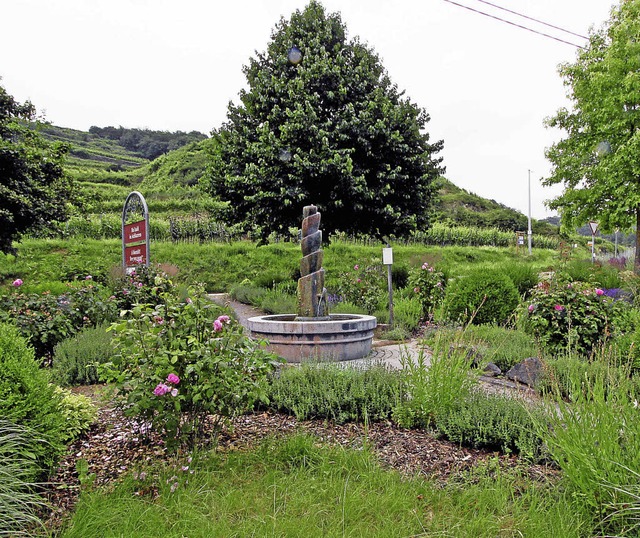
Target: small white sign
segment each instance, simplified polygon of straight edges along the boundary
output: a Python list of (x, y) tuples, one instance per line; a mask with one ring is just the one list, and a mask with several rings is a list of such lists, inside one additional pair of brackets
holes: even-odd
[(383, 264), (386, 265), (392, 265), (393, 263), (393, 255), (392, 248), (383, 248)]
[(591, 228), (592, 235), (595, 235), (598, 228), (598, 223), (593, 221), (590, 221), (589, 224), (590, 230)]

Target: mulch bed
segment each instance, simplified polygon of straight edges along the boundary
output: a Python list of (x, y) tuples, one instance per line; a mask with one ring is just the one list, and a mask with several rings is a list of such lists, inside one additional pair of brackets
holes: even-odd
[[(217, 445), (221, 450), (246, 449), (255, 445), (268, 436), (282, 436), (296, 432), (307, 432), (313, 434), (323, 443), (358, 448), (366, 443), (374, 452), (384, 467), (394, 469), (407, 476), (423, 476), (444, 485), (451, 477), (490, 459), (496, 460), (504, 467), (515, 467), (523, 464), (518, 458), (490, 451), (460, 447), (423, 430), (403, 429), (389, 422), (372, 423), (366, 426), (352, 423), (337, 425), (324, 420), (299, 421), (290, 416), (267, 412), (240, 416), (235, 420), (231, 429), (223, 432)], [(141, 436), (138, 427), (109, 402), (99, 402), (99, 418), (88, 434), (77, 440), (70, 446), (47, 490), (47, 496), (52, 508), (47, 521), (47, 527), (56, 528), (72, 513), (79, 496), (80, 486), (76, 464), (80, 460), (87, 461), (89, 474), (94, 474), (93, 485), (99, 487), (111, 484), (124, 474), (149, 463), (170, 460), (176, 456), (167, 451), (162, 440), (157, 436)], [(556, 471), (540, 465), (527, 465), (528, 475), (537, 480), (548, 480), (556, 477)], [(96, 388), (83, 388), (97, 401)]]

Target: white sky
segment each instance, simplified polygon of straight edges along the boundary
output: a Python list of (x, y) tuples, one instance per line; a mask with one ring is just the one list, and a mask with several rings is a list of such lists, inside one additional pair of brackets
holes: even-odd
[[(229, 100), (236, 101), (245, 81), (241, 68), (255, 52), (265, 50), (278, 19), (306, 6), (308, 0), (0, 0), (0, 12), (3, 18), (0, 53), (0, 84), (19, 101), (30, 99), (54, 125), (86, 130), (92, 125), (209, 132), (225, 120)], [(565, 104), (566, 91), (556, 69), (559, 62), (574, 61), (577, 49), (439, 0), (322, 0), (327, 12), (339, 11), (351, 37), (357, 36), (377, 51), (393, 82), (432, 116), (427, 128), (433, 140), (444, 139), (445, 176), (459, 186), (528, 214), (528, 169), (531, 173), (532, 216), (539, 219), (549, 215), (542, 202), (560, 191), (542, 188), (538, 179), (550, 171), (543, 150), (561, 135), (543, 127), (543, 120)], [(607, 19), (614, 0), (490, 0), (493, 3), (583, 35)], [(454, 0), (459, 3), (582, 45), (585, 40), (544, 27), (474, 0)]]

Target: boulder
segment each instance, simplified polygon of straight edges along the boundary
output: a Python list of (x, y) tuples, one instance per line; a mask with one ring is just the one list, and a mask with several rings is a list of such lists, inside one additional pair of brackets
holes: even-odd
[(534, 387), (543, 374), (543, 362), (537, 357), (529, 357), (514, 366), (505, 374), (508, 379)]

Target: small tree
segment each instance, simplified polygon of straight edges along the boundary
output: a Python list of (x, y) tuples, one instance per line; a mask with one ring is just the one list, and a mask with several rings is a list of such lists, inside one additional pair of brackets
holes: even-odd
[(71, 194), (71, 180), (64, 175), (62, 164), (63, 158), (68, 149), (64, 144), (51, 144), (44, 140), (29, 124), (36, 120), (36, 109), (30, 102), (19, 103), (0, 85), (0, 252), (7, 253), (15, 252), (13, 242), (19, 239), (26, 231), (46, 228), (51, 222), (66, 220), (68, 205)]
[[(550, 202), (549, 207), (561, 210), (563, 227), (577, 227), (589, 220), (597, 220), (603, 232), (611, 232), (616, 228), (627, 230), (636, 228), (636, 243), (640, 244), (640, 100), (640, 0), (626, 0), (611, 11), (611, 17), (600, 30), (591, 33), (588, 46), (579, 52), (575, 63), (560, 65), (560, 73), (569, 89), (568, 96), (572, 102), (572, 110), (563, 108), (547, 121), (548, 125), (565, 130), (568, 136), (547, 150), (547, 156), (554, 168), (550, 177), (545, 180), (545, 185), (564, 184), (565, 192)], [(640, 248), (637, 248), (635, 262), (636, 272), (640, 271)]]
[(349, 233), (366, 233), (381, 237), (387, 235), (405, 236), (418, 227), (427, 228), (434, 181), (443, 171), (434, 155), (443, 148), (442, 141), (431, 143), (424, 129), (430, 116), (404, 96), (390, 80), (377, 55), (356, 39), (347, 40), (346, 29), (338, 14), (327, 15), (321, 4), (313, 0), (303, 11), (296, 11), (289, 21), (282, 19), (276, 27), (266, 52), (257, 54), (244, 69), (249, 88), (240, 92), (241, 104), (229, 104), (228, 121), (214, 135), (214, 147), (209, 176), (211, 194), (229, 202), (230, 217), (249, 228), (257, 225), (264, 240), (272, 232), (286, 232), (289, 227), (299, 226), (303, 205), (316, 204), (323, 213), (323, 229), (329, 234), (337, 230)]

